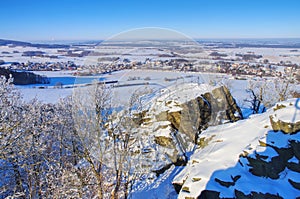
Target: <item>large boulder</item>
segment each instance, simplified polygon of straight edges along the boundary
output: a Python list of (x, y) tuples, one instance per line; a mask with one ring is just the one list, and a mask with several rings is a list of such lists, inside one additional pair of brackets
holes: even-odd
[(281, 131), (287, 134), (294, 134), (300, 131), (300, 121), (294, 123), (290, 122), (283, 121), (281, 120), (276, 118), (276, 116), (272, 115), (270, 115), (270, 122), (274, 131)]
[(171, 122), (173, 128), (181, 133), (185, 134), (188, 138), (189, 143), (190, 142), (194, 142), (197, 135), (201, 129), (206, 129), (211, 118), (211, 112), (209, 103), (204, 99), (202, 97), (198, 97), (195, 99), (193, 99), (187, 102), (180, 105), (181, 110), (174, 112), (176, 111), (168, 111), (167, 114), (167, 120)]
[(221, 86), (223, 87), (216, 88), (210, 92), (205, 93), (195, 99), (190, 100), (180, 105), (181, 110), (175, 111), (169, 111), (165, 113), (168, 121), (170, 121), (173, 127), (180, 132), (184, 134), (192, 141), (196, 142), (198, 134), (209, 126), (221, 124), (225, 122), (234, 122), (243, 118), (241, 111), (237, 104), (235, 100), (232, 96), (229, 90), (225, 86)]
[(221, 124), (225, 122), (234, 122), (242, 118), (241, 110), (237, 105), (229, 90), (223, 86), (218, 88), (213, 89), (209, 92), (198, 93), (200, 94), (194, 98), (184, 101), (176, 101), (176, 99), (159, 100), (159, 105), (154, 104), (148, 111), (135, 114), (135, 120), (137, 124), (151, 135), (153, 136), (153, 142), (156, 148), (154, 151), (159, 151), (159, 154), (154, 157), (161, 158), (161, 164), (156, 168), (152, 170), (158, 174), (169, 167), (170, 163), (176, 165), (185, 165), (187, 160), (186, 152), (191, 151), (197, 142), (198, 136), (201, 132), (209, 126)]

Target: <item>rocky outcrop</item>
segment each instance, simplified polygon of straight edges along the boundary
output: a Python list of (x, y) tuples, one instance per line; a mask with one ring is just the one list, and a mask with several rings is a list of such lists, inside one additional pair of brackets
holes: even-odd
[[(300, 168), (300, 142), (298, 124), (300, 120), (297, 107), (293, 98), (276, 106), (265, 113), (251, 118), (246, 121), (240, 122), (235, 125), (225, 125), (224, 128), (213, 127), (203, 132), (199, 139), (199, 146), (191, 157), (186, 167), (174, 178), (173, 183), (179, 191), (179, 198), (195, 197), (202, 198), (240, 198), (244, 199), (261, 198), (296, 198), (300, 196), (300, 182), (299, 178)], [(189, 192), (183, 191), (182, 187), (189, 187)], [(197, 182), (193, 181), (195, 177), (203, 179)], [(258, 186), (257, 182), (264, 182), (264, 186)], [(284, 187), (284, 189), (277, 189), (273, 187)], [(243, 136), (238, 136), (239, 131)], [(224, 141), (219, 144), (219, 140)], [(230, 157), (230, 153), (235, 155)], [(231, 163), (236, 161), (236, 165)]]
[(181, 110), (173, 111), (167, 111), (157, 116), (158, 119), (165, 120), (165, 119), (171, 122), (173, 128), (181, 133), (185, 134), (189, 139), (189, 141), (193, 141), (196, 142), (199, 132), (205, 129), (209, 126), (221, 124), (225, 122), (234, 122), (243, 118), (241, 111), (237, 104), (235, 100), (232, 96), (229, 90), (224, 86), (222, 86), (204, 94), (203, 94), (195, 99), (190, 100), (178, 106)]
[(276, 131), (281, 131), (287, 134), (294, 134), (300, 131), (300, 121), (299, 121), (295, 123), (283, 121), (279, 119), (275, 118), (277, 117), (272, 115), (270, 116), (270, 120), (273, 130)]
[[(225, 122), (234, 122), (238, 120), (243, 118), (241, 111), (237, 104), (235, 100), (232, 96), (230, 92), (225, 86), (221, 86), (221, 87), (213, 89), (212, 91), (203, 94), (182, 104), (172, 101), (165, 102), (167, 106), (169, 105), (173, 105), (174, 109), (159, 113), (156, 117), (160, 122), (166, 120), (170, 122), (171, 126), (174, 131), (178, 132), (175, 137), (177, 139), (173, 140), (173, 145), (178, 145), (178, 139), (182, 141), (183, 151), (185, 151), (187, 146), (191, 143), (197, 143), (198, 134), (209, 126), (221, 124)], [(165, 141), (162, 145), (165, 146)]]
[(223, 111), (223, 115), (221, 115), (214, 120), (215, 124), (221, 124), (219, 123), (223, 121), (221, 120), (229, 120), (230, 122), (234, 122), (238, 120), (243, 118), (242, 113), (235, 100), (228, 89), (224, 86), (221, 87), (213, 90), (212, 92), (212, 96), (211, 100), (207, 100), (210, 102), (211, 106), (212, 113), (215, 113), (217, 117), (217, 113)]
[(166, 147), (170, 147), (172, 148), (173, 143), (172, 143), (173, 141), (171, 137), (161, 136), (158, 136), (154, 137), (154, 139), (155, 143), (159, 144), (161, 146)]
[[(264, 157), (256, 154), (254, 158), (248, 156), (247, 158), (249, 162), (250, 170), (252, 174), (257, 176), (268, 177), (272, 179), (278, 179), (281, 172), (287, 168), (293, 171), (298, 172), (300, 171), (300, 163), (288, 162), (293, 156), (300, 161), (300, 144), (298, 141), (291, 139), (288, 144), (286, 148), (281, 147), (277, 147), (267, 143), (264, 147), (269, 147), (273, 149), (277, 152), (278, 156), (271, 157), (271, 160), (265, 160), (269, 157)], [(298, 133), (300, 130), (300, 121), (296, 122), (288, 122), (278, 119), (276, 115), (276, 111), (280, 109), (284, 109), (286, 107), (282, 105), (280, 106), (278, 105), (274, 108), (275, 114), (269, 116), (272, 129), (276, 132), (280, 131), (286, 134), (290, 134), (292, 135)]]
[[(234, 99), (226, 87), (222, 86), (214, 89), (210, 92), (203, 93), (192, 99), (182, 102), (170, 99), (160, 102), (163, 108), (157, 111), (150, 110), (134, 114), (134, 120), (136, 124), (153, 136), (153, 141), (156, 145), (156, 151), (159, 151), (164, 154), (158, 156), (165, 162), (152, 170), (156, 173), (161, 173), (170, 167), (169, 164), (180, 165), (185, 165), (187, 161), (186, 152), (192, 150), (197, 141), (198, 135), (209, 126), (221, 124), (227, 122), (234, 122), (242, 118), (242, 114)], [(154, 104), (152, 108), (156, 108)]]

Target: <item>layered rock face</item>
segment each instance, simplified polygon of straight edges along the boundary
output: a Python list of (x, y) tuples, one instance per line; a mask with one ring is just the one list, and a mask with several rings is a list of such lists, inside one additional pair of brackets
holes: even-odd
[[(197, 135), (203, 130), (209, 126), (221, 124), (227, 122), (234, 122), (242, 118), (242, 114), (240, 109), (237, 105), (229, 90), (223, 86), (222, 87), (216, 88), (209, 92), (204, 93), (199, 96), (184, 103), (180, 104), (175, 101), (166, 101), (165, 105), (170, 107), (170, 109), (159, 113), (156, 117), (156, 121), (169, 121), (173, 129), (183, 134), (189, 138), (188, 142), (192, 142), (197, 139)], [(173, 107), (177, 107), (174, 111)]]
[[(185, 165), (187, 160), (186, 157), (186, 152), (191, 151), (197, 143), (197, 139), (200, 133), (209, 126), (230, 122), (234, 122), (238, 120), (242, 119), (242, 114), (234, 99), (226, 87), (222, 86), (223, 87), (216, 88), (200, 93), (194, 98), (190, 99), (190, 95), (186, 100), (176, 100), (171, 97), (167, 98), (161, 98), (156, 101), (149, 110), (142, 113), (137, 113), (135, 120), (139, 126), (140, 130), (150, 137), (150, 148), (156, 147), (152, 150), (156, 153), (154, 162), (161, 162), (151, 169), (158, 175), (168, 169), (172, 164), (177, 165)], [(147, 157), (151, 156), (148, 152)]]

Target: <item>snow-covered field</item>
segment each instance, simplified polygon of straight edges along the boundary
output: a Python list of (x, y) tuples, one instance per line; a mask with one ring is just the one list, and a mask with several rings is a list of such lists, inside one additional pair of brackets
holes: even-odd
[(260, 59), (262, 60), (267, 59), (271, 62), (274, 63), (278, 63), (281, 61), (290, 61), (290, 62), (299, 64), (300, 62), (300, 51), (292, 52), (296, 49), (284, 48), (251, 48), (247, 47), (249, 48), (222, 48), (218, 49), (219, 52), (228, 54), (230, 57), (234, 57), (236, 53), (237, 54), (246, 54), (250, 52), (258, 55), (262, 55), (264, 57)]
[[(29, 101), (36, 97), (41, 101), (48, 103), (56, 103), (60, 98), (68, 96), (72, 94), (74, 88), (68, 88), (74, 86), (76, 84), (92, 83), (93, 80), (98, 80), (107, 82), (112, 81), (118, 81), (113, 89), (113, 96), (123, 103), (127, 102), (131, 95), (135, 90), (142, 89), (146, 87), (152, 88), (154, 91), (167, 92), (171, 89), (175, 89), (177, 85), (188, 83), (208, 84), (215, 81), (225, 78), (231, 78), (231, 76), (213, 74), (207, 73), (183, 72), (162, 71), (154, 70), (126, 70), (122, 71), (114, 72), (111, 74), (106, 74), (98, 76), (78, 77), (71, 75), (69, 71), (60, 71), (34, 72), (41, 75), (45, 75), (50, 78), (51, 82), (50, 84), (36, 85), (16, 86), (20, 91), (23, 96), (25, 101)], [(233, 95), (241, 104), (246, 94), (245, 90), (247, 86), (247, 80), (235, 80), (231, 80), (232, 89), (231, 90)], [(56, 88), (55, 85), (59, 82), (63, 84), (63, 88)], [(176, 86), (173, 88), (168, 88), (171, 86)]]
[[(61, 49), (56, 49), (58, 48), (51, 49), (47, 49), (32, 47), (26, 47), (18, 46), (12, 47), (4, 46), (0, 46), (0, 52), (8, 52), (10, 54), (4, 54), (2, 53), (0, 59), (5, 61), (6, 62), (17, 62), (21, 63), (34, 62), (42, 63), (49, 62), (63, 62), (72, 61), (77, 64), (82, 66), (83, 62), (84, 64), (85, 58), (71, 57), (62, 56), (61, 53), (58, 53), (57, 50), (63, 50)], [(22, 56), (23, 52), (25, 52), (26, 51), (41, 51), (46, 52), (46, 55), (54, 55), (59, 57), (57, 58), (42, 57), (38, 57), (32, 56), (34, 57), (26, 56)]]

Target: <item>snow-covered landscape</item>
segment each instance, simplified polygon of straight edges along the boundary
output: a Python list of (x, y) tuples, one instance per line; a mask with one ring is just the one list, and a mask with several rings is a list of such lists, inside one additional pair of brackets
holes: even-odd
[[(0, 47), (5, 61), (2, 66), (6, 70), (15, 72), (13, 78), (21, 78), (17, 74), (27, 72), (42, 77), (48, 81), (31, 84), (17, 84), (4, 73), (1, 82), (1, 168), (0, 173), (3, 177), (0, 182), (0, 198), (11, 197), (44, 196), (51, 193), (53, 198), (108, 198), (112, 197), (131, 198), (295, 198), (300, 196), (299, 153), (300, 131), (299, 86), (299, 52), (288, 48), (234, 48), (212, 47), (211, 42), (181, 41), (116, 41), (112, 40), (103, 42), (99, 45), (81, 44), (77, 46), (50, 48), (5, 45)], [(39, 55), (23, 56), (29, 52), (44, 51)], [(86, 55), (75, 57), (85, 51)], [(45, 188), (37, 183), (46, 183)]]
[(123, 0), (102, 1), (96, 0), (1, 0), (0, 6), (0, 199), (300, 199), (300, 0), (281, 1), (193, 0), (188, 1), (170, 0), (157, 1)]

